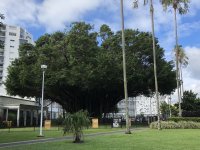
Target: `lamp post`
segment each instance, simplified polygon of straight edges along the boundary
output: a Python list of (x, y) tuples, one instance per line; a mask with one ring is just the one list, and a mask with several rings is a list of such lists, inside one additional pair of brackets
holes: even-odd
[(43, 107), (44, 93), (44, 80), (45, 70), (47, 69), (47, 65), (41, 65), (42, 73), (43, 74), (42, 81), (42, 94), (41, 107), (41, 112), (40, 125), (40, 135), (38, 135), (42, 137), (43, 136), (42, 131), (43, 117)]

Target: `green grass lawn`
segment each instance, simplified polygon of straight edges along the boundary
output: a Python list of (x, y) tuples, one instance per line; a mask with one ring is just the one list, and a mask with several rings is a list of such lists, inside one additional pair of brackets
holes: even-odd
[(33, 150), (67, 150), (65, 149), (74, 150), (89, 150), (87, 149), (94, 150), (92, 149), (99, 150), (199, 150), (200, 148), (200, 130), (196, 129), (180, 129), (174, 130), (176, 129), (158, 131), (149, 129), (143, 129), (145, 130), (140, 130), (135, 132), (134, 133), (129, 135), (125, 135), (124, 133), (120, 133), (111, 135), (104, 135), (93, 137), (85, 137), (85, 142), (80, 144), (75, 144), (68, 140), (60, 142), (43, 143), (37, 144), (28, 145), (9, 148), (4, 148), (7, 150), (26, 150), (24, 149)]
[[(39, 134), (39, 128), (35, 128), (29, 127), (31, 128), (11, 128), (10, 131), (10, 133), (8, 129), (0, 129), (0, 143), (5, 143), (19, 141), (31, 140), (38, 139), (42, 139), (40, 138), (42, 137), (37, 137)], [(62, 127), (58, 128), (59, 127), (54, 127), (49, 130), (47, 130), (43, 129), (43, 133), (44, 137), (41, 138), (44, 138), (59, 137), (63, 137), (63, 134)], [(123, 130), (120, 128), (109, 128), (104, 126), (97, 129), (90, 129), (92, 128), (82, 131), (87, 134), (92, 133), (102, 132), (106, 132), (118, 130)]]

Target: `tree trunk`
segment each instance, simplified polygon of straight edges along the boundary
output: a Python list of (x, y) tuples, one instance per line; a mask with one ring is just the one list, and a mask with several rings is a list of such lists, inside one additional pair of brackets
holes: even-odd
[(177, 25), (177, 12), (176, 14), (177, 10), (178, 9), (174, 8), (174, 16), (175, 30), (175, 35), (176, 47), (175, 45), (176, 51), (176, 74), (177, 88), (178, 99), (179, 105), (179, 117), (181, 117), (182, 116), (181, 107), (180, 91), (179, 86), (180, 88), (179, 83), (179, 69), (178, 54), (178, 40)]
[(157, 105), (157, 109), (158, 125), (158, 130), (162, 129), (161, 128), (160, 119), (160, 105), (158, 93), (158, 88), (157, 75), (157, 71), (156, 56), (155, 41), (154, 33), (155, 35), (154, 28), (154, 11), (153, 4), (152, 0), (151, 1), (150, 6), (151, 20), (152, 32), (153, 48), (153, 53), (154, 69), (155, 85), (155, 92)]
[(81, 141), (81, 134), (79, 133), (75, 133), (75, 138), (74, 143), (80, 143), (84, 141)]
[(121, 0), (121, 18), (122, 34), (122, 44), (123, 60), (123, 70), (124, 84), (124, 88), (125, 102), (126, 108), (125, 106), (126, 116), (126, 132), (124, 133), (128, 134), (132, 133), (130, 132), (129, 121), (129, 117), (128, 102), (128, 97), (127, 86), (126, 71), (126, 66), (125, 51), (125, 43), (124, 28), (124, 21), (123, 6), (123, 0)]
[[(180, 65), (179, 69), (180, 75), (181, 87), (180, 87), (182, 92), (181, 93), (181, 98), (183, 97), (184, 90), (183, 81), (182, 69), (181, 62)], [(182, 98), (181, 100), (181, 104), (182, 102)]]

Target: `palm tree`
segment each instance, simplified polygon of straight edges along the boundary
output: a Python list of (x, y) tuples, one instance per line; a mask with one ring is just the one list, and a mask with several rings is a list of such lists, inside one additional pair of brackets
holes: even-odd
[[(158, 130), (162, 129), (161, 128), (160, 119), (160, 104), (158, 90), (157, 72), (156, 56), (155, 40), (154, 22), (154, 13), (153, 0), (150, 0), (150, 11), (151, 19), (152, 35), (152, 40), (153, 50), (153, 54), (154, 70), (155, 86), (155, 93), (157, 105), (157, 110), (158, 126)], [(138, 6), (138, 0), (136, 0), (132, 3), (134, 4), (134, 8), (137, 8)], [(144, 5), (146, 5), (148, 1), (149, 0), (144, 0)]]
[(188, 63), (188, 57), (187, 57), (183, 48), (180, 44), (178, 47), (178, 55), (179, 69), (179, 76), (180, 82), (179, 80), (180, 88), (179, 86), (180, 90), (180, 94), (182, 98), (184, 91), (183, 82), (182, 69), (183, 67), (187, 67)]
[(88, 112), (86, 111), (81, 110), (73, 114), (69, 114), (69, 113), (67, 114), (63, 123), (64, 125), (63, 132), (64, 130), (64, 136), (67, 132), (69, 133), (73, 133), (74, 135), (74, 143), (79, 143), (84, 141), (81, 139), (83, 134), (82, 130), (85, 128), (88, 128), (90, 124), (90, 120), (88, 114)]
[(176, 45), (175, 43), (176, 47), (175, 45), (176, 53), (176, 76), (178, 96), (179, 108), (179, 114), (180, 118), (182, 116), (181, 107), (181, 102), (180, 91), (179, 89), (180, 85), (179, 80), (180, 82), (179, 69), (178, 52), (178, 40), (177, 23), (177, 10), (179, 14), (184, 14), (188, 12), (188, 6), (189, 0), (160, 0), (165, 10), (170, 6), (172, 6), (174, 11), (174, 19), (175, 33), (175, 37)]
[(120, 7), (121, 5), (120, 9), (121, 7), (120, 11), (121, 9), (121, 18), (122, 34), (122, 44), (123, 60), (123, 70), (124, 84), (124, 88), (125, 102), (126, 120), (126, 132), (124, 133), (129, 134), (131, 134), (129, 124), (129, 115), (128, 102), (128, 98), (127, 85), (126, 70), (126, 61), (125, 57), (126, 59), (125, 54), (125, 42), (124, 27), (124, 20), (123, 5), (123, 0), (119, 1), (121, 2), (120, 5), (121, 3)]

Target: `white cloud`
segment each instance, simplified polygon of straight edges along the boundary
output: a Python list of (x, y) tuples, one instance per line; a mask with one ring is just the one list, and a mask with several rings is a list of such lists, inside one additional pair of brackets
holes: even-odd
[(94, 0), (96, 1), (90, 0), (75, 0), (77, 1), (71, 0), (67, 0), (69, 1), (63, 0), (56, 0), (58, 1), (52, 0), (46, 0), (39, 6), (38, 15), (38, 21), (43, 25), (46, 27), (47, 31), (51, 32), (59, 29), (63, 29), (67, 23), (75, 21), (81, 20), (85, 13), (88, 11), (96, 9), (99, 5), (100, 4), (100, 0)]
[(29, 25), (37, 23), (36, 22), (36, 16), (35, 16), (37, 12), (37, 7), (34, 1), (35, 0), (16, 0), (18, 1), (12, 0), (1, 0), (0, 5), (0, 10), (2, 11), (0, 12), (4, 14), (6, 18), (5, 17), (5, 22), (9, 24), (12, 24), (23, 25), (27, 23), (29, 23)]
[(186, 50), (186, 54), (188, 57), (189, 58), (188, 63), (189, 63), (187, 68), (186, 69), (187, 72), (190, 72), (190, 74), (189, 74), (191, 78), (193, 78), (197, 80), (200, 80), (200, 70), (199, 66), (200, 62), (200, 48), (194, 47), (186, 47), (185, 50)]

